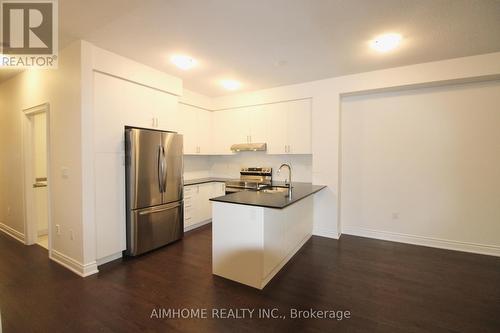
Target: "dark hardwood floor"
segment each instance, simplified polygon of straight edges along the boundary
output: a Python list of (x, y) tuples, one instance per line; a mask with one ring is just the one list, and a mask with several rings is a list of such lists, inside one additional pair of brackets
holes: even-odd
[[(314, 236), (266, 288), (260, 291), (211, 275), (211, 227), (187, 233), (183, 241), (135, 259), (114, 262), (101, 267), (98, 275), (83, 279), (47, 259), (47, 251), (38, 246), (27, 247), (0, 233), (0, 307), (3, 333), (23, 332), (278, 332), (500, 332), (500, 258), (401, 244), (344, 235), (339, 241)], [(190, 308), (249, 308), (278, 308), (282, 314), (289, 314), (290, 309), (349, 310), (352, 318), (339, 321), (327, 319), (150, 319), (153, 308), (177, 309)]]

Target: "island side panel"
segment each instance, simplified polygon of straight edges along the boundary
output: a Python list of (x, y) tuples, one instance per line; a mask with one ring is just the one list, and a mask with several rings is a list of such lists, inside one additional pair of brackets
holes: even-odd
[(265, 286), (307, 241), (312, 236), (313, 222), (313, 196), (309, 196), (283, 209), (264, 209), (264, 257), (261, 289)]
[(261, 207), (257, 207), (218, 202), (213, 202), (212, 211), (212, 248), (213, 274), (226, 278), (257, 288), (261, 289), (264, 245), (264, 209)]

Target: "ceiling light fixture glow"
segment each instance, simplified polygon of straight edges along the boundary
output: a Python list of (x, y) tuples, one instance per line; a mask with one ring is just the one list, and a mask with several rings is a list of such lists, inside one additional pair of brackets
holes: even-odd
[(171, 62), (179, 68), (183, 70), (188, 70), (196, 66), (197, 64), (196, 60), (188, 56), (184, 55), (173, 55), (171, 58)]
[(225, 79), (220, 81), (221, 85), (227, 90), (234, 91), (234, 90), (238, 90), (241, 86), (242, 85), (241, 82), (234, 80), (229, 79)]
[(379, 52), (384, 53), (393, 50), (398, 47), (402, 39), (402, 35), (395, 33), (387, 33), (389, 34), (384, 34), (377, 37), (373, 40), (370, 43), (371, 48)]

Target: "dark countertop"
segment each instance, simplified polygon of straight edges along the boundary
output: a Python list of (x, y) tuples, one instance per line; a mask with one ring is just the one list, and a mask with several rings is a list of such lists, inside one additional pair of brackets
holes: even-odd
[(206, 178), (201, 178), (188, 180), (184, 180), (184, 186), (194, 185), (206, 183), (215, 182), (219, 182), (224, 183), (228, 181), (231, 181), (238, 180), (240, 179), (226, 178), (220, 178), (212, 177), (208, 177)]
[[(300, 200), (321, 190), (327, 186), (320, 185), (314, 185), (310, 183), (301, 183), (297, 182), (292, 184), (292, 198), (291, 200), (286, 197), (287, 192), (269, 193), (258, 191), (242, 191), (210, 199), (212, 201), (254, 206), (270, 208), (282, 209)], [(282, 186), (284, 183), (277, 183), (273, 182), (273, 186)]]

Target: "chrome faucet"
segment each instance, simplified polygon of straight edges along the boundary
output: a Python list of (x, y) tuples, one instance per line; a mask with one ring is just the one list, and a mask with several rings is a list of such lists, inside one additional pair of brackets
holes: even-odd
[(292, 197), (292, 170), (290, 165), (286, 163), (283, 163), (279, 168), (277, 172), (278, 175), (280, 175), (282, 167), (287, 167), (289, 172), (289, 176), (288, 179), (285, 179), (285, 185), (287, 185), (288, 189), (288, 196), (290, 200)]

